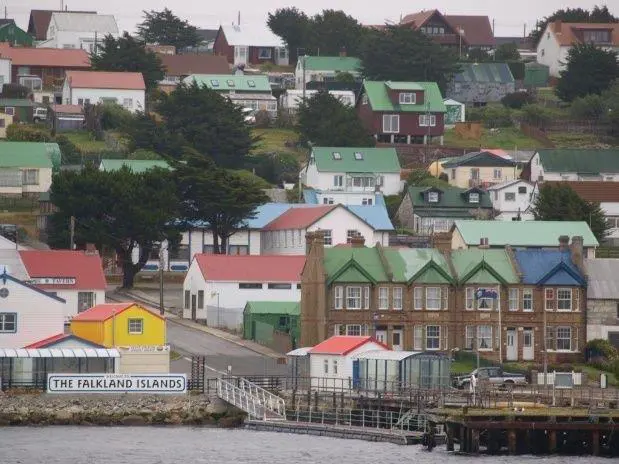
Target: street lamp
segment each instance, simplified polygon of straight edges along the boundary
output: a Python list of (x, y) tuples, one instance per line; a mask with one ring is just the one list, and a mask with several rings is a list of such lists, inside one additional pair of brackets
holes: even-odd
[(220, 303), (219, 296), (220, 296), (219, 292), (211, 292), (211, 298), (217, 297), (217, 326), (219, 329), (220, 325)]

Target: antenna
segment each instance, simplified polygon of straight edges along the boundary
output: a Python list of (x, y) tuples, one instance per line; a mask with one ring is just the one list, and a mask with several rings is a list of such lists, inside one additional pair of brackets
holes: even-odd
[(240, 9), (238, 12), (238, 17), (237, 24), (240, 28), (241, 14)]

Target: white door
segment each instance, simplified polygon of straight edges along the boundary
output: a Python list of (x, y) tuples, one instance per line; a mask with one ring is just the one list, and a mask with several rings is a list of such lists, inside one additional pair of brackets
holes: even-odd
[(523, 360), (534, 360), (534, 331), (531, 329), (523, 329)]
[(509, 361), (518, 361), (518, 354), (517, 331), (514, 329), (508, 329), (506, 332), (506, 347), (507, 345), (506, 354), (506, 359)]
[(403, 331), (399, 329), (397, 330), (393, 330), (392, 333), (392, 349), (395, 351), (402, 351), (403, 347)]
[(376, 332), (375, 337), (378, 342), (385, 344), (387, 344), (387, 331), (385, 330), (376, 330)]

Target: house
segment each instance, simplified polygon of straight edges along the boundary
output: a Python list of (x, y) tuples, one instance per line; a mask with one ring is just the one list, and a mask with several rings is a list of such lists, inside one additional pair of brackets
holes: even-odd
[(538, 194), (538, 188), (537, 184), (532, 184), (527, 181), (520, 179), (516, 179), (493, 185), (488, 187), (487, 191), (492, 203), (493, 209), (499, 213), (494, 220), (512, 221), (521, 220), (527, 221), (534, 220), (533, 210), (535, 201)]
[(37, 197), (40, 193), (48, 191), (51, 187), (53, 171), (59, 169), (61, 158), (61, 153), (57, 143), (23, 142), (2, 142), (0, 152), (0, 171), (3, 177), (3, 181), (0, 187), (0, 196), (30, 196)]
[(460, 15), (445, 15), (435, 9), (405, 15), (399, 23), (422, 31), (436, 43), (455, 49), (461, 56), (470, 49), (477, 48), (488, 50), (494, 48), (495, 42), (493, 31), (488, 16)]
[(74, 335), (107, 348), (129, 346), (163, 346), (166, 342), (165, 319), (158, 314), (136, 303), (129, 302), (109, 304), (99, 304), (75, 316), (71, 321), (70, 330)]
[(4, 19), (0, 21), (0, 42), (9, 43), (16, 46), (32, 47), (34, 43), (33, 37), (16, 25), (13, 19)]
[(558, 235), (573, 237), (581, 237), (586, 258), (595, 258), (595, 249), (600, 245), (586, 222), (582, 221), (483, 221), (459, 220), (454, 223), (451, 241), (453, 250), (461, 249), (478, 248), (486, 246), (493, 248), (502, 248), (509, 245), (515, 248), (535, 249), (539, 248), (552, 249), (562, 246), (557, 240)]
[(83, 130), (85, 125), (85, 119), (82, 106), (76, 105), (70, 105), (54, 104), (49, 107), (48, 118), (48, 123), (54, 133)]
[(62, 92), (62, 101), (66, 104), (83, 106), (88, 103), (92, 104), (103, 103), (117, 103), (131, 112), (144, 111), (145, 105), (145, 85), (142, 73), (130, 72), (84, 71), (67, 71)]
[(8, 274), (5, 266), (4, 271), (0, 277), (0, 348), (22, 348), (32, 343), (59, 333), (64, 330), (64, 316), (65, 300), (57, 296), (33, 286), (18, 278)]
[(37, 42), (46, 41), (50, 23), (53, 13), (82, 13), (97, 14), (97, 11), (78, 11), (61, 9), (63, 10), (39, 10), (33, 9), (30, 13), (27, 33), (34, 37)]
[(284, 353), (297, 348), (299, 337), (299, 322), (300, 308), (299, 301), (247, 301), (243, 313), (243, 338), (269, 346), (277, 351)]
[(66, 71), (73, 70), (86, 70), (91, 67), (88, 53), (84, 50), (76, 49), (33, 48), (19, 47), (13, 47), (5, 43), (0, 43), (0, 56), (11, 59), (11, 77), (10, 81), (28, 87), (33, 93), (34, 101), (45, 104), (52, 103), (62, 103), (62, 88)]
[[(303, 100), (312, 98), (319, 90), (299, 90), (287, 89), (280, 97), (280, 107), (292, 114), (296, 114), (299, 106)], [(355, 106), (356, 100), (355, 93), (350, 90), (328, 90), (329, 94), (336, 98), (345, 105), (353, 107)]]
[[(352, 389), (358, 382), (358, 363), (353, 361), (360, 354), (371, 351), (387, 351), (388, 347), (369, 336), (357, 336), (335, 335), (319, 343), (309, 350), (310, 376), (313, 388), (321, 390), (340, 389), (344, 388)], [(357, 364), (357, 368), (355, 370), (354, 364)]]
[(28, 283), (47, 292), (53, 293), (66, 301), (64, 312), (65, 323), (75, 316), (100, 303), (105, 302), (105, 292), (107, 284), (103, 271), (102, 261), (95, 247), (89, 245), (86, 251), (60, 250), (23, 250), (18, 253), (29, 277)]
[(497, 155), (489, 151), (471, 152), (457, 158), (453, 158), (442, 164), (442, 168), (448, 175), (450, 185), (462, 188), (470, 188), (474, 187), (483, 188), (487, 188), (492, 185), (514, 180), (519, 178), (522, 168), (520, 164), (514, 160), (503, 156)]
[(160, 86), (175, 86), (188, 76), (195, 74), (221, 75), (230, 74), (230, 67), (225, 57), (217, 55), (201, 54), (190, 53), (181, 55), (171, 54), (159, 54), (165, 73), (163, 81), (160, 82)]
[(619, 181), (619, 149), (575, 149), (539, 149), (530, 160), (530, 182), (554, 181)]
[(220, 26), (213, 45), (213, 54), (226, 56), (228, 63), (235, 65), (259, 66), (268, 63), (285, 66), (289, 64), (288, 50), (284, 41), (270, 30), (266, 24), (247, 25), (233, 24)]
[(609, 340), (619, 350), (619, 289), (617, 283), (617, 277), (619, 273), (619, 259), (597, 259), (585, 259), (585, 265), (586, 273), (588, 277), (586, 309), (586, 341), (597, 339)]
[(503, 45), (514, 45), (519, 53), (522, 60), (526, 62), (535, 62), (537, 55), (534, 44), (533, 44), (531, 39), (527, 36), (508, 36), (506, 37), (495, 37), (495, 43), (497, 48)]
[(96, 52), (97, 43), (108, 36), (115, 38), (119, 37), (119, 30), (115, 19), (113, 15), (103, 15), (91, 13), (73, 12), (53, 12), (47, 29), (46, 40), (37, 44), (37, 47), (65, 49), (82, 49), (89, 53)]
[(0, 84), (2, 85), (6, 84), (10, 84), (12, 79), (12, 62), (10, 58), (4, 57), (0, 53)]
[(445, 98), (444, 102), (446, 109), (445, 119), (444, 123), (446, 128), (451, 128), (455, 127), (455, 124), (461, 122), (465, 122), (466, 118), (466, 108), (465, 104), (449, 98)]
[(194, 74), (185, 78), (183, 82), (189, 85), (194, 82), (200, 86), (204, 86), (221, 94), (227, 97), (234, 103), (243, 108), (250, 108), (257, 111), (267, 111), (271, 117), (276, 117), (277, 113), (277, 99), (273, 96), (270, 84), (267, 76), (261, 75), (232, 75), (228, 74), (222, 75), (205, 75)]
[(339, 191), (359, 195), (372, 195), (376, 192), (380, 192), (386, 195), (396, 195), (401, 191), (402, 187), (400, 176), (401, 169), (396, 150), (392, 148), (332, 147), (312, 147), (310, 153), (308, 164), (300, 171), (300, 182), (308, 187), (323, 191)]
[(558, 20), (548, 23), (537, 45), (537, 62), (549, 66), (550, 76), (559, 77), (561, 71), (565, 69), (569, 50), (576, 44), (594, 44), (604, 49), (619, 52), (619, 24), (615, 23), (570, 23)]
[(515, 80), (508, 65), (505, 63), (487, 62), (489, 63), (464, 63), (460, 65), (461, 69), (453, 78), (449, 84), (446, 93), (447, 97), (476, 107), (480, 106), (484, 106), (488, 103), (493, 103), (500, 102), (507, 94), (515, 92)]
[(197, 254), (193, 258), (183, 284), (183, 318), (202, 321), (212, 327), (226, 327), (231, 329), (240, 330), (243, 320), (243, 311), (248, 301), (274, 301), (295, 302), (301, 300), (300, 277), (305, 261), (305, 256), (276, 256), (272, 255), (248, 256), (237, 256)]
[(388, 246), (389, 230), (378, 230), (371, 224), (348, 208), (342, 205), (321, 205), (302, 208), (291, 208), (261, 229), (261, 238), (262, 254), (291, 255), (303, 255), (306, 251), (306, 235), (319, 230), (323, 235), (325, 245), (330, 247), (345, 244), (350, 244), (355, 240), (359, 240), (372, 246), (377, 243)]
[(218, 33), (218, 29), (197, 29), (197, 34), (201, 37), (202, 41), (201, 44), (196, 48), (199, 53), (205, 52), (212, 53), (213, 51), (214, 43)]
[(413, 231), (419, 235), (430, 235), (440, 232), (448, 232), (453, 225), (455, 220), (462, 219), (489, 218), (493, 217), (493, 209), (490, 195), (483, 190), (477, 188), (463, 189), (456, 187), (416, 187), (410, 186), (407, 191), (397, 211), (397, 216), (400, 226)]
[[(33, 117), (35, 104), (32, 100), (28, 99), (6, 98), (0, 98), (0, 113), (11, 116), (13, 121), (18, 122), (29, 123), (33, 121)], [(5, 123), (5, 130), (9, 125)]]
[(298, 58), (297, 64), (295, 70), (295, 89), (303, 89), (308, 82), (317, 81), (336, 81), (339, 73), (346, 73), (351, 75), (356, 79), (361, 79), (361, 60), (353, 57), (347, 57), (344, 52), (339, 56), (302, 56)]
[(0, 139), (6, 139), (7, 135), (6, 133), (8, 126), (12, 125), (13, 123), (14, 117), (15, 116), (0, 112)]
[(444, 117), (446, 110), (441, 93), (436, 83), (423, 82), (364, 81), (360, 97), (357, 104), (357, 109), (359, 116), (367, 131), (375, 137), (378, 142), (395, 143), (428, 143), (435, 138), (439, 138), (442, 144), (444, 130)]
[(108, 172), (113, 171), (117, 171), (124, 167), (126, 167), (134, 173), (136, 174), (140, 174), (152, 169), (158, 168), (168, 170), (170, 169), (170, 165), (164, 160), (129, 160), (107, 159), (102, 159), (99, 165), (99, 170)]

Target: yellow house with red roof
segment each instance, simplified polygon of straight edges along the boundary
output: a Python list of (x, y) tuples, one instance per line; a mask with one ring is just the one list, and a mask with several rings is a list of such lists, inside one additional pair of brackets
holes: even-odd
[(71, 321), (71, 332), (76, 336), (86, 340), (103, 346), (107, 348), (114, 347), (159, 346), (166, 344), (165, 319), (158, 314), (133, 302), (106, 304), (97, 305), (75, 316)]

